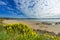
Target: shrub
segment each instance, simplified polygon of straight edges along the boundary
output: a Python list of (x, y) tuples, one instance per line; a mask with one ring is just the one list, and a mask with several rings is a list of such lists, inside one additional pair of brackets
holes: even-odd
[(34, 29), (28, 28), (30, 27), (24, 24), (20, 23), (21, 24), (4, 24), (0, 27), (3, 27), (2, 31), (0, 33), (0, 40), (60, 40), (60, 37), (53, 35), (47, 34), (49, 33), (42, 34), (38, 34), (34, 31), (32, 30)]

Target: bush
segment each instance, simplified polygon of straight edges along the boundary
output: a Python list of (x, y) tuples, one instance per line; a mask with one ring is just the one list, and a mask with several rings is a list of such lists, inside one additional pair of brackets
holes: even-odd
[(47, 33), (43, 34), (38, 34), (34, 31), (32, 30), (34, 29), (28, 28), (30, 27), (24, 24), (20, 23), (21, 24), (4, 24), (0, 27), (3, 27), (2, 31), (0, 33), (0, 40), (60, 40), (60, 37), (54, 35), (54, 36)]

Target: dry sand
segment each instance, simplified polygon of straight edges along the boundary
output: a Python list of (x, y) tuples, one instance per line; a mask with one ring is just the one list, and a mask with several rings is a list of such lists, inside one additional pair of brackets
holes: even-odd
[[(60, 33), (60, 24), (58, 25), (46, 25), (41, 23), (43, 22), (36, 21), (32, 21), (24, 20), (26, 21), (22, 20), (18, 21), (19, 20), (4, 20), (3, 23), (8, 24), (13, 24), (20, 23), (24, 23), (28, 25), (29, 25), (29, 27), (34, 29), (37, 30), (37, 29), (41, 30), (45, 30), (50, 32), (54, 32), (56, 34)], [(52, 21), (52, 23), (53, 23), (53, 22)]]

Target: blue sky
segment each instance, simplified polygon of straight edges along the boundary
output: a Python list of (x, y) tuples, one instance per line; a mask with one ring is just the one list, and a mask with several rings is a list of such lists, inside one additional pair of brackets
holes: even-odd
[(60, 1), (58, 0), (0, 0), (0, 17), (4, 17), (13, 18), (60, 18)]
[(0, 0), (0, 17), (4, 17), (11, 18), (22, 18), (27, 16), (15, 7), (17, 6), (16, 5), (14, 1), (12, 0)]

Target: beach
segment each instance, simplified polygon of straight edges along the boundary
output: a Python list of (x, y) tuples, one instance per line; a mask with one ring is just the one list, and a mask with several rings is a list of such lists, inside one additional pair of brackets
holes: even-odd
[(42, 30), (43, 31), (44, 30), (50, 32), (54, 32), (56, 34), (60, 33), (60, 24), (56, 24), (58, 25), (54, 24), (54, 22), (45, 22), (35, 21), (23, 20), (18, 20), (20, 21), (16, 20), (5, 20), (3, 21), (2, 22), (2, 23), (7, 24), (14, 24), (19, 23), (23, 23), (27, 25), (31, 28), (37, 30)]

